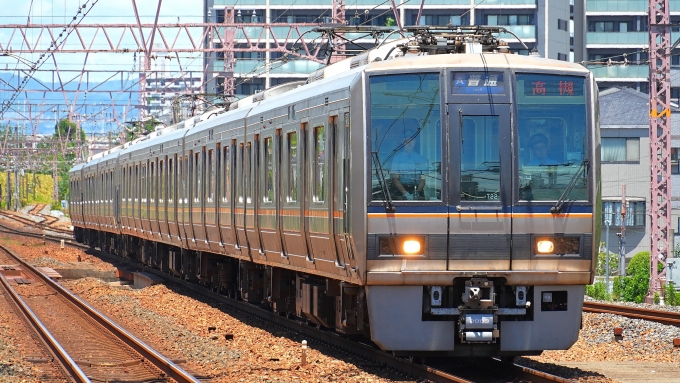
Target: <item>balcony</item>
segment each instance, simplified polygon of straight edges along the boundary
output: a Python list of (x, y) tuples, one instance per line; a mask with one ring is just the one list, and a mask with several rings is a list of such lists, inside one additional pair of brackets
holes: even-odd
[[(648, 46), (649, 42), (649, 32), (587, 32), (586, 37), (586, 45), (631, 45), (643, 47), (644, 46)], [(676, 41), (680, 36), (680, 32), (671, 32), (671, 42)]]
[[(632, 12), (647, 13), (649, 8), (649, 4), (648, 0), (588, 0), (586, 3), (586, 12)], [(671, 13), (680, 11), (680, 2), (676, 1), (670, 1), (669, 4)]]
[[(519, 39), (536, 39), (536, 25), (507, 25), (505, 26), (499, 26), (505, 28), (510, 31), (516, 34)], [(500, 39), (509, 40), (515, 40), (515, 37), (513, 35), (506, 33), (501, 33), (499, 36)]]

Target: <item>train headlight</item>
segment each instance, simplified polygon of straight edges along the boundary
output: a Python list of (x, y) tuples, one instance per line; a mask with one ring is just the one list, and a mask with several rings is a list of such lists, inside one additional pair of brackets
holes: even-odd
[(401, 236), (389, 237), (380, 237), (379, 242), (379, 256), (421, 256), (425, 254), (425, 237), (413, 236)]
[(553, 241), (549, 239), (541, 239), (536, 242), (536, 249), (538, 253), (543, 254), (549, 254), (553, 253), (555, 247)]
[(422, 248), (421, 243), (419, 240), (415, 239), (408, 239), (403, 242), (403, 249), (404, 253), (410, 255), (417, 254), (421, 254), (421, 250)]

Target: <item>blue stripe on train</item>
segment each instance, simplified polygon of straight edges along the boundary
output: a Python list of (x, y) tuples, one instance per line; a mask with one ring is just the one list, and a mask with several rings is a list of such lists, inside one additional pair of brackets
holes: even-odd
[[(510, 206), (503, 206), (501, 210), (496, 210), (492, 208), (486, 209), (466, 210), (461, 211), (467, 213), (471, 212), (488, 213), (492, 213), (496, 212), (505, 213), (549, 213), (553, 204), (533, 204), (531, 205), (516, 205), (512, 211)], [(412, 206), (405, 205), (396, 207), (395, 213), (446, 213), (447, 211), (458, 212), (455, 206)], [(565, 204), (562, 209), (562, 213), (593, 213), (593, 206), (587, 205), (569, 205)], [(367, 213), (386, 213), (385, 206), (367, 206)]]

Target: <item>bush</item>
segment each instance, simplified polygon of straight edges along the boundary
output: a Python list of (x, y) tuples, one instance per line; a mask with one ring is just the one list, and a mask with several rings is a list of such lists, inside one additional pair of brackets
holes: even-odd
[(648, 292), (650, 273), (650, 252), (640, 252), (631, 259), (626, 271), (626, 275), (621, 282), (622, 286), (623, 287), (616, 291), (620, 294), (620, 299), (624, 301), (639, 303), (642, 303)]
[(607, 294), (605, 282), (597, 282), (592, 285), (586, 286), (586, 295), (598, 300), (610, 300), (609, 294)]
[(623, 296), (624, 286), (624, 277), (618, 276), (616, 277), (615, 277), (613, 281), (612, 294), (612, 299), (617, 301), (621, 301)]
[(660, 296), (658, 292), (654, 292), (654, 295), (653, 300), (654, 304), (660, 304)]
[(663, 292), (664, 300), (666, 305), (675, 306), (680, 305), (680, 293), (676, 292), (674, 284), (671, 282), (663, 287)]

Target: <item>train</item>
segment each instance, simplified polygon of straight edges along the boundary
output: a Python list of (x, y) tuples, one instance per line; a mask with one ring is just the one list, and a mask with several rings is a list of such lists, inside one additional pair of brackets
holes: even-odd
[(228, 107), (211, 111), (92, 156), (70, 169), (70, 213), (76, 241), (160, 270), (218, 292), (347, 336), (370, 339), (376, 346), (400, 356), (446, 356), (457, 357), (537, 355), (548, 349), (567, 349), (578, 339), (585, 287), (593, 281), (601, 222), (600, 148), (598, 90), (593, 74), (581, 65), (530, 55), (512, 54), (498, 27), (426, 27), (408, 27), (406, 37), (383, 42), (370, 50), (326, 66), (310, 74), (306, 81), (287, 83), (232, 102)]

